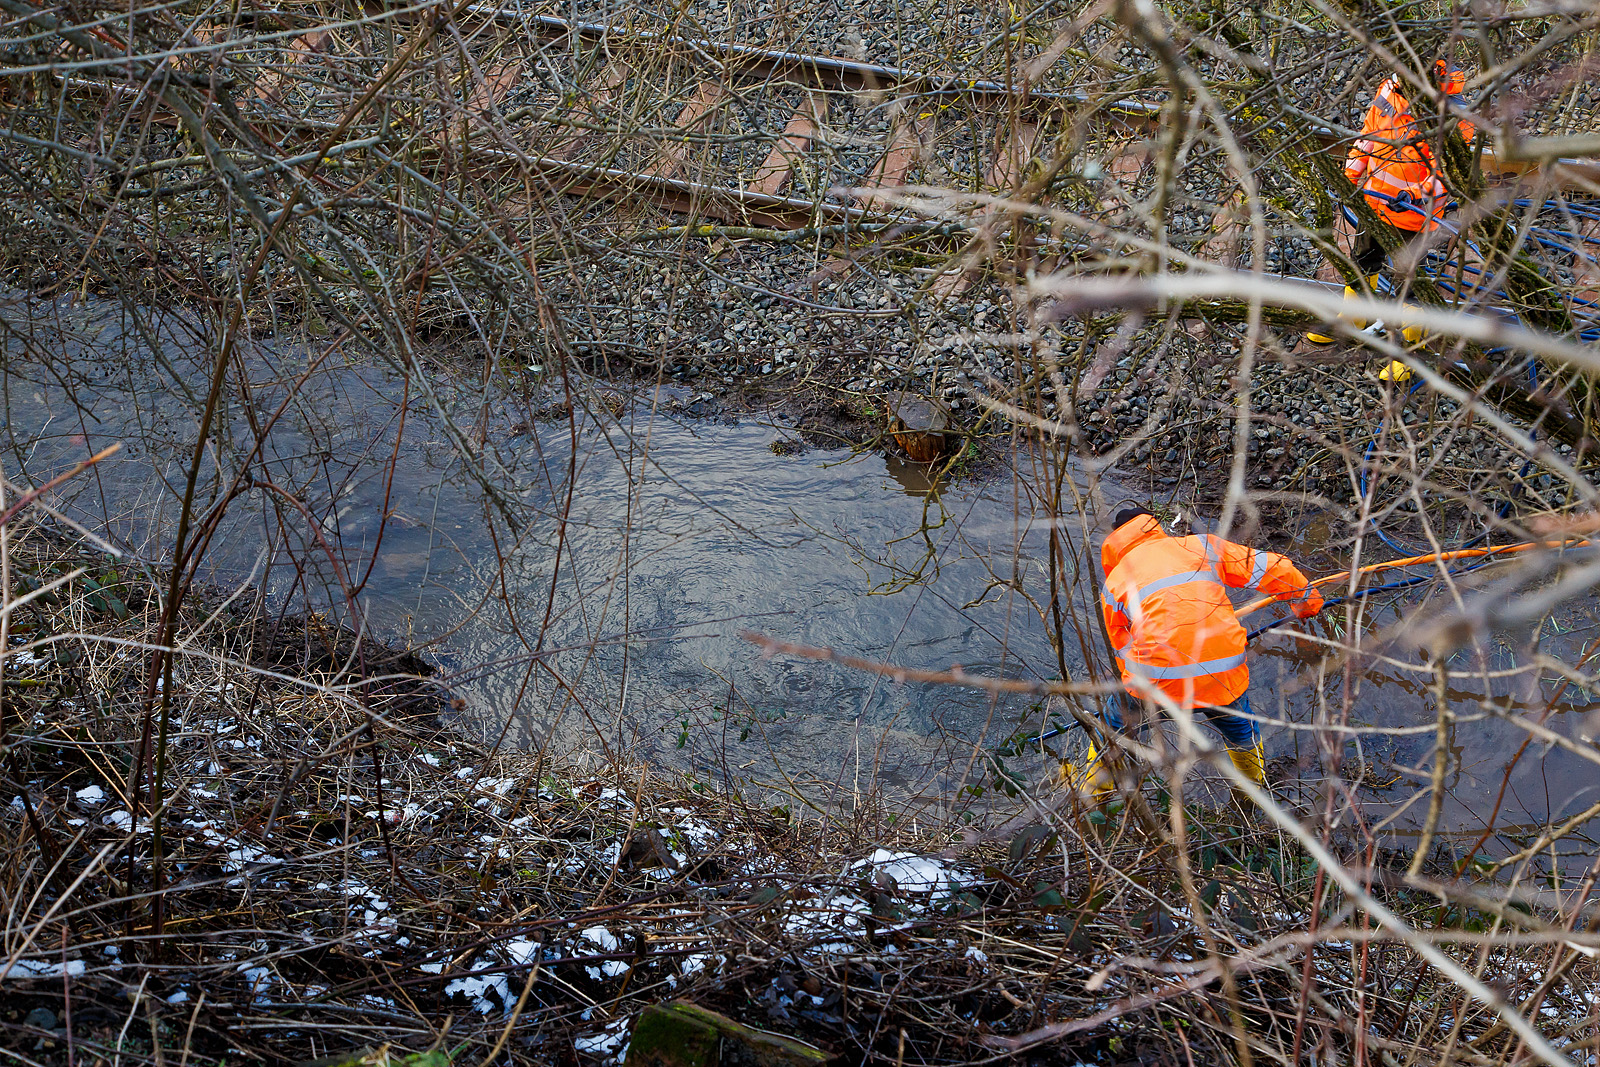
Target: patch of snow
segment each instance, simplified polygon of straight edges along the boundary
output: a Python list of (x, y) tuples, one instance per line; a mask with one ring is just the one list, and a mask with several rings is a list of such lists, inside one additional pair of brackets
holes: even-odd
[(891, 878), (899, 889), (906, 892), (927, 893), (953, 885), (964, 885), (965, 881), (954, 871), (938, 860), (913, 853), (899, 853), (879, 848), (870, 857), (855, 864), (851, 869), (871, 868), (876, 874)]
[(0, 970), (5, 972), (3, 976), (11, 978), (60, 977), (64, 974), (70, 977), (75, 977), (84, 973), (86, 965), (83, 960), (69, 960), (64, 965), (58, 961), (49, 961), (25, 959), (18, 959), (7, 972), (1, 963)]
[(697, 819), (684, 819), (674, 828), (680, 833), (697, 849), (703, 849), (719, 840), (721, 835), (717, 830)]
[(684, 957), (679, 964), (679, 976), (667, 975), (666, 980), (670, 988), (676, 988), (680, 975), (684, 980), (702, 972), (710, 965), (720, 964), (721, 958), (710, 954), (698, 953)]
[(166, 1002), (170, 1004), (180, 1004), (187, 1003), (191, 997), (186, 990), (180, 989), (175, 992), (166, 998)]
[[(445, 989), (446, 996), (462, 995), (474, 1002), (474, 1009), (486, 1016), (498, 1008), (503, 1008), (512, 1002), (509, 984), (503, 975), (483, 975), (458, 978), (448, 983)], [(492, 1000), (490, 993), (497, 995)]]
[(79, 804), (88, 807), (98, 806), (106, 801), (106, 794), (100, 785), (91, 785), (76, 791), (75, 796)]
[(597, 1033), (577, 1036), (574, 1040), (574, 1048), (577, 1053), (600, 1058), (605, 1062), (619, 1063), (625, 1060), (628, 1047), (628, 1019), (622, 1018), (609, 1023)]
[(106, 825), (125, 832), (130, 831), (133, 827), (133, 817), (129, 811), (119, 810), (108, 813), (102, 817), (102, 822)]
[(435, 813), (428, 811), (420, 803), (406, 803), (402, 808), (391, 808), (381, 813), (377, 809), (365, 812), (365, 818), (376, 820), (382, 817), (388, 824), (397, 826), (407, 822), (418, 820), (425, 821), (431, 821), (436, 817)]
[(272, 855), (260, 848), (235, 841), (226, 851), (227, 860), (221, 865), (225, 871), (239, 871), (251, 864), (279, 865), (285, 862), (280, 858)]
[[(871, 908), (866, 902), (850, 894), (839, 893), (805, 904), (785, 918), (783, 924), (786, 931), (799, 936), (857, 931), (863, 929), (862, 916), (870, 914)], [(846, 942), (835, 942), (818, 950), (830, 954), (848, 953), (854, 949)]]
[(276, 981), (275, 977), (267, 967), (242, 964), (237, 969), (244, 977), (254, 1000), (258, 1003), (268, 999), (268, 994)]
[[(595, 926), (583, 930), (579, 935), (579, 944), (586, 942), (599, 948), (601, 954), (616, 952), (620, 946), (620, 941), (603, 926)], [(628, 964), (620, 960), (609, 960), (602, 963), (597, 967), (592, 966), (585, 968), (596, 981), (604, 977), (619, 977), (628, 970)]]
[(483, 778), (478, 783), (478, 789), (482, 792), (486, 792), (498, 797), (506, 797), (519, 780), (515, 776), (504, 778)]
[(529, 964), (538, 959), (542, 948), (541, 943), (520, 939), (505, 943), (504, 949), (510, 962), (520, 964)]
[(619, 947), (620, 942), (605, 926), (593, 926), (580, 932), (579, 937), (580, 941), (590, 941), (605, 951), (612, 951)]

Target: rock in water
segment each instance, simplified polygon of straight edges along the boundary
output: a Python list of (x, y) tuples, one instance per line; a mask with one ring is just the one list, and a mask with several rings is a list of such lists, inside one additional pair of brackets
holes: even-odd
[(821, 1067), (829, 1061), (826, 1054), (795, 1039), (750, 1028), (711, 1010), (683, 1001), (646, 1007), (634, 1024), (624, 1067)]
[(892, 403), (890, 415), (891, 431), (897, 444), (916, 462), (933, 463), (945, 454), (955, 437), (951, 413), (947, 407), (935, 399), (902, 392)]

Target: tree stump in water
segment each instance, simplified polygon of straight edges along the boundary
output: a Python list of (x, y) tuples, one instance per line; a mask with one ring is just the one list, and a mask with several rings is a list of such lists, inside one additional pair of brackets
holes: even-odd
[(892, 402), (890, 410), (890, 429), (896, 443), (914, 461), (922, 463), (934, 463), (946, 453), (956, 438), (951, 413), (943, 403), (931, 398), (902, 393)]

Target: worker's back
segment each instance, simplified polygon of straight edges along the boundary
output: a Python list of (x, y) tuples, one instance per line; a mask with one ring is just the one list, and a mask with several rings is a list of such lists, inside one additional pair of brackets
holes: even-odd
[(1145, 516), (1115, 529), (1102, 546), (1108, 623), (1112, 644), (1118, 653), (1125, 680), (1148, 679), (1174, 700), (1189, 706), (1227, 704), (1248, 688), (1248, 670), (1244, 658), (1246, 635), (1235, 616), (1225, 587), (1252, 585), (1255, 552), (1213, 536), (1168, 537), (1153, 517)]

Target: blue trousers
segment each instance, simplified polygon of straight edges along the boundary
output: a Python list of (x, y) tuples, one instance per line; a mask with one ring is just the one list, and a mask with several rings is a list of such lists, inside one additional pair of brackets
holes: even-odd
[[(1194, 709), (1203, 712), (1212, 724), (1223, 736), (1228, 747), (1237, 750), (1252, 750), (1260, 740), (1259, 724), (1252, 719), (1242, 717), (1234, 712), (1250, 715), (1251, 709), (1247, 694), (1241, 694), (1229, 707), (1202, 707)], [(1105, 709), (1100, 718), (1112, 730), (1119, 732), (1124, 728), (1123, 709), (1133, 698), (1123, 692), (1109, 696), (1105, 703)]]

